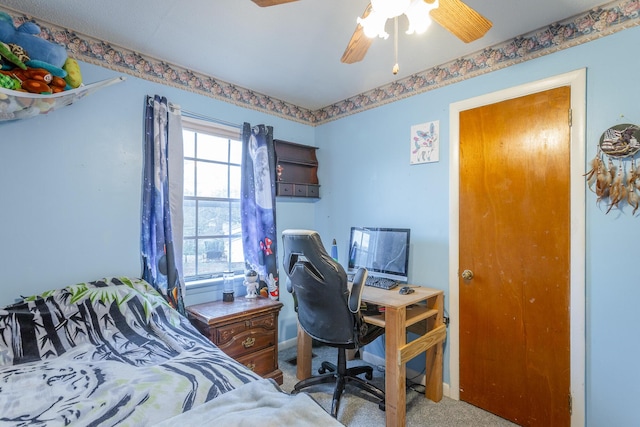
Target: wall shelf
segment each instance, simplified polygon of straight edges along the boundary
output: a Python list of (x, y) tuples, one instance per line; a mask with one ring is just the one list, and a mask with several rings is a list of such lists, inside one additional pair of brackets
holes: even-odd
[(316, 155), (316, 147), (308, 146), (280, 140), (274, 140), (276, 156), (276, 195), (279, 197), (291, 197), (305, 199), (319, 199), (319, 183), (317, 175), (318, 162)]
[(0, 122), (18, 120), (30, 118), (43, 114), (47, 114), (59, 108), (67, 106), (97, 90), (125, 80), (125, 76), (118, 77), (89, 84), (70, 90), (48, 95), (36, 94), (12, 90), (0, 87)]

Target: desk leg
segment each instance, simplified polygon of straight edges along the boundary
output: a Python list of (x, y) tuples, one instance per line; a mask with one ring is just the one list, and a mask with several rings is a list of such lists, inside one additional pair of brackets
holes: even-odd
[(434, 402), (441, 402), (443, 395), (443, 344), (441, 340), (440, 342), (434, 345), (426, 351), (426, 364), (425, 387), (425, 398), (427, 398)]
[(385, 356), (386, 360), (385, 371), (385, 400), (386, 422), (386, 427), (405, 426), (406, 420), (406, 364), (400, 362), (398, 350), (406, 344), (406, 311), (404, 307), (400, 308), (395, 308), (387, 306), (385, 314)]
[[(440, 341), (426, 351), (426, 365), (425, 388), (425, 397), (435, 402), (441, 402), (443, 395), (443, 341)], [(439, 295), (435, 301), (434, 308), (438, 309), (438, 314), (435, 319), (433, 318), (427, 320), (427, 330), (432, 331), (438, 326), (443, 324), (443, 295)]]
[(296, 375), (299, 380), (302, 380), (311, 377), (312, 344), (312, 339), (298, 324), (297, 341), (297, 371)]

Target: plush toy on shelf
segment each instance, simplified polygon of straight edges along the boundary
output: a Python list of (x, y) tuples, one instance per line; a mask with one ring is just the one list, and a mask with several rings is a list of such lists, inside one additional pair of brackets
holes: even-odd
[[(23, 61), (30, 59), (24, 52), (22, 48), (14, 44), (7, 44), (0, 41), (0, 64), (4, 69), (5, 67), (4, 63), (8, 64), (5, 66), (12, 68), (18, 67), (22, 70), (26, 70), (27, 68)], [(14, 53), (15, 50), (22, 51), (22, 54), (18, 53), (19, 54)]]
[(2, 87), (13, 90), (18, 90), (22, 87), (20, 81), (12, 77), (6, 75), (0, 74), (0, 87)]
[(80, 69), (78, 62), (74, 59), (69, 57), (65, 62), (63, 69), (67, 72), (67, 76), (63, 78), (67, 84), (72, 88), (78, 88), (82, 83), (82, 77)]
[[(11, 89), (24, 91), (39, 94), (50, 94), (72, 89), (79, 87), (82, 83), (82, 77), (78, 63), (75, 59), (69, 58), (64, 47), (39, 37), (40, 27), (32, 22), (25, 22), (16, 28), (10, 15), (0, 11), (0, 56), (3, 60), (0, 64), (0, 73), (13, 79), (13, 82), (4, 78), (0, 86)], [(15, 81), (20, 82), (20, 87), (16, 87)]]
[(39, 26), (32, 22), (25, 22), (16, 28), (13, 23), (11, 16), (4, 12), (0, 12), (0, 41), (9, 44), (14, 44), (20, 46), (27, 54), (30, 59), (24, 64), (33, 68), (45, 68), (53, 75), (64, 78), (67, 74), (62, 68), (68, 56), (65, 47), (44, 39), (38, 36), (41, 31)]
[(65, 90), (67, 83), (64, 79), (57, 76), (54, 76), (45, 69), (39, 68), (29, 68), (28, 66), (26, 70), (19, 69), (5, 70), (0, 71), (0, 74), (13, 78), (20, 83), (20, 87), (17, 90), (21, 89), (32, 93), (45, 94), (57, 93)]

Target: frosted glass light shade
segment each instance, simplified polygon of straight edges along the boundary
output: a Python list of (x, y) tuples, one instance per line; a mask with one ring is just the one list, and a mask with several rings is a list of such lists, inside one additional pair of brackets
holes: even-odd
[[(411, 2), (411, 0), (371, 0), (371, 5), (373, 10), (381, 14), (387, 19), (395, 17), (405, 13)], [(420, 2), (424, 3), (423, 1)]]
[(426, 31), (432, 21), (429, 12), (439, 6), (439, 0), (435, 0), (432, 4), (427, 3), (423, 0), (371, 0), (371, 11), (366, 18), (357, 18), (357, 22), (362, 26), (365, 36), (372, 38), (377, 36), (386, 39), (389, 35), (385, 30), (386, 20), (405, 14), (407, 16), (409, 23), (407, 34), (411, 34), (415, 33), (420, 34)]
[(436, 0), (431, 4), (426, 3), (422, 0), (413, 0), (405, 12), (409, 22), (409, 27), (405, 34), (411, 34), (415, 33), (420, 34), (426, 31), (432, 22), (430, 15), (430, 11), (438, 7), (440, 1)]
[(385, 26), (387, 18), (373, 9), (370, 14), (365, 18), (363, 19), (359, 17), (357, 19), (357, 23), (361, 25), (363, 28), (363, 30), (366, 37), (373, 38), (377, 36), (381, 38), (387, 39), (389, 35), (385, 30)]

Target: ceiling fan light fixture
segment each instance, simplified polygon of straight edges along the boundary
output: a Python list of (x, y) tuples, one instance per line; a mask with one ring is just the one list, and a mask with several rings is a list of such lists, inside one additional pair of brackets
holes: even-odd
[(370, 38), (379, 37), (385, 39), (389, 38), (389, 34), (385, 31), (385, 26), (387, 19), (385, 16), (373, 10), (364, 19), (359, 17), (357, 19), (357, 23), (361, 25), (363, 29), (365, 36)]
[(439, 4), (439, 0), (436, 0), (432, 3), (427, 3), (423, 0), (413, 0), (405, 12), (409, 22), (409, 27), (405, 34), (422, 34), (428, 29), (432, 21), (430, 15), (430, 11), (437, 8)]
[(424, 0), (371, 0), (371, 12), (364, 18), (357, 17), (357, 23), (362, 26), (365, 36), (371, 38), (378, 37), (387, 39), (389, 35), (385, 30), (385, 26), (388, 19), (396, 18), (405, 13), (410, 23), (406, 34), (420, 34), (426, 31), (431, 24), (430, 11), (437, 8), (439, 4), (439, 0), (433, 0), (429, 3)]
[[(420, 22), (417, 17), (427, 15), (431, 19), (465, 43), (470, 43), (483, 37), (492, 26), (492, 22), (472, 8), (465, 4), (463, 0), (408, 0), (402, 1), (404, 9), (399, 8), (394, 10), (392, 14), (406, 14), (410, 23), (408, 33), (421, 31), (429, 26), (428, 22)], [(361, 18), (358, 18), (356, 27), (341, 58), (341, 63), (352, 64), (362, 60), (372, 43), (372, 38), (379, 34), (383, 37), (389, 37), (384, 28), (387, 16), (383, 16), (377, 9), (370, 22), (377, 22), (377, 29), (368, 28), (365, 36), (365, 27), (368, 27), (367, 18), (374, 13), (374, 3), (380, 9), (379, 4), (388, 4), (395, 0), (373, 0), (365, 9)], [(419, 13), (409, 10), (409, 6), (417, 7), (420, 2), (425, 3), (429, 8), (426, 13)], [(283, 0), (257, 0), (261, 1), (285, 1)]]
[(393, 18), (405, 13), (410, 4), (412, 0), (371, 0), (372, 10), (382, 15), (387, 19)]

